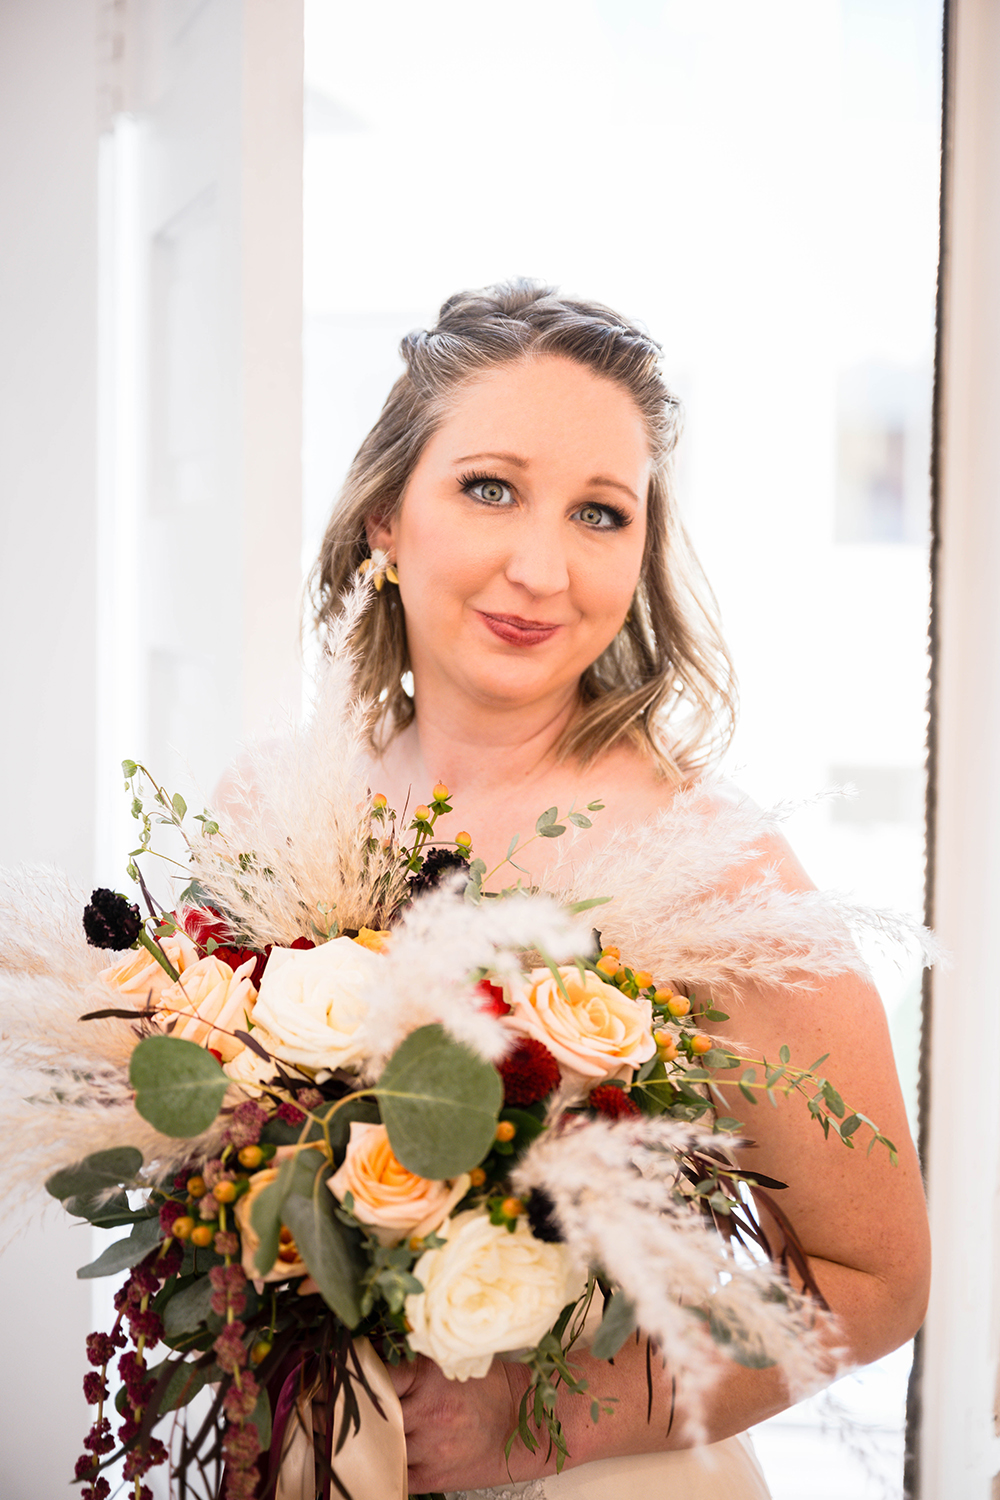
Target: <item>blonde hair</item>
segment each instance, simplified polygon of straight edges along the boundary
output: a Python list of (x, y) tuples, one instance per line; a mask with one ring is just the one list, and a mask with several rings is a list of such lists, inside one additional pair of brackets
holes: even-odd
[[(560, 298), (554, 289), (529, 280), (515, 280), (482, 290), (458, 293), (443, 304), (436, 327), (408, 334), (400, 344), (406, 371), (395, 383), (378, 419), (354, 459), (328, 525), (309, 583), (319, 629), (339, 613), (342, 597), (369, 553), (366, 522), (392, 518), (426, 444), (446, 417), (458, 392), (473, 379), (499, 366), (542, 354), (568, 357), (628, 390), (644, 419), (652, 456), (646, 541), (639, 582), (629, 615), (616, 637), (580, 679), (580, 709), (564, 732), (558, 753), (586, 764), (624, 737), (643, 749), (664, 774), (681, 781), (704, 769), (726, 749), (735, 726), (736, 688), (731, 661), (721, 634), (716, 605), (679, 518), (673, 482), (673, 453), (681, 428), (681, 404), (662, 381), (659, 347), (647, 334), (600, 304)], [(389, 739), (412, 721), (415, 706), (400, 681), (409, 666), (404, 614), (396, 588), (387, 585), (364, 614), (355, 634), (357, 691), (382, 705), (378, 722)]]

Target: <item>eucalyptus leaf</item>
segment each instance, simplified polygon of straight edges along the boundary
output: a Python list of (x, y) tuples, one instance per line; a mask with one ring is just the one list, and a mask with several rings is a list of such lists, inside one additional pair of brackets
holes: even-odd
[(617, 1290), (605, 1307), (603, 1318), (591, 1344), (591, 1351), (596, 1358), (609, 1359), (614, 1356), (637, 1326), (634, 1304), (622, 1290)]
[(566, 830), (565, 825), (557, 823), (543, 825), (538, 831), (539, 837), (550, 838), (555, 838), (560, 837), (565, 834)]
[(281, 1210), (282, 1220), (292, 1232), (301, 1255), (325, 1302), (349, 1329), (361, 1321), (360, 1282), (366, 1264), (359, 1250), (359, 1236), (335, 1218), (335, 1200), (325, 1184), (330, 1171), (326, 1169), (316, 1173), (310, 1196), (294, 1191), (288, 1193)]
[(537, 834), (541, 835), (546, 827), (555, 823), (558, 815), (558, 810), (557, 806), (553, 806), (542, 813), (536, 821), (535, 829)]
[(206, 1324), (211, 1310), (211, 1300), (214, 1290), (208, 1276), (204, 1275), (198, 1278), (188, 1286), (171, 1297), (163, 1312), (164, 1331), (168, 1339), (175, 1339), (185, 1334), (195, 1332), (202, 1324)]
[(592, 821), (583, 814), (574, 812), (570, 812), (567, 816), (567, 820), (576, 826), (582, 829), (588, 829), (593, 826)]
[[(220, 1379), (221, 1372), (217, 1364), (211, 1363), (201, 1367), (184, 1360), (174, 1368), (160, 1401), (159, 1412), (164, 1413), (188, 1404), (205, 1386)], [(150, 1371), (151, 1375), (156, 1376), (162, 1372), (165, 1361)]]
[(94, 1261), (79, 1269), (76, 1274), (79, 1279), (93, 1279), (128, 1269), (139, 1263), (164, 1238), (158, 1217), (141, 1221), (134, 1226), (130, 1236), (112, 1244)]
[(126, 1194), (122, 1192), (109, 1199), (105, 1199), (98, 1195), (70, 1197), (64, 1200), (63, 1207), (70, 1213), (89, 1222), (96, 1227), (107, 1229), (129, 1226), (142, 1220), (158, 1217), (158, 1211), (154, 1205), (148, 1204), (134, 1211), (130, 1206)]
[(210, 1052), (192, 1042), (172, 1036), (156, 1035), (143, 1039), (132, 1053), (129, 1072), (130, 1081), (136, 1091), (135, 1106), (138, 1113), (163, 1134), (177, 1138), (196, 1136), (207, 1129), (217, 1116), (230, 1081)]
[(272, 1415), (270, 1401), (266, 1387), (262, 1387), (259, 1392), (255, 1406), (248, 1419), (257, 1429), (261, 1452), (266, 1454), (271, 1444), (272, 1432)]
[(429, 1025), (412, 1032), (397, 1048), (374, 1089), (393, 1151), (403, 1166), (417, 1175), (434, 1180), (453, 1178), (479, 1164), (493, 1144), (503, 1092), (501, 1080), (495, 1069), (446, 1033), (440, 1025)]
[(137, 1175), (143, 1164), (143, 1154), (135, 1148), (126, 1146), (101, 1151), (91, 1154), (75, 1165), (58, 1171), (48, 1178), (45, 1185), (51, 1195), (62, 1200), (78, 1196), (89, 1197), (109, 1188), (136, 1184)]

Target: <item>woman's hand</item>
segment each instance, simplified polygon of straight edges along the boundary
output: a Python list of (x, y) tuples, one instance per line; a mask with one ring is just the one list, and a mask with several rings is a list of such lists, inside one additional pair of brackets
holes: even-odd
[(503, 1449), (515, 1426), (520, 1399), (527, 1382), (527, 1370), (495, 1358), (486, 1377), (462, 1382), (446, 1379), (436, 1364), (421, 1355), (413, 1362), (387, 1368), (402, 1405), (406, 1445), (410, 1494), (480, 1488), (508, 1484), (511, 1478), (533, 1477), (519, 1471), (533, 1460), (519, 1441), (512, 1450), (509, 1477)]

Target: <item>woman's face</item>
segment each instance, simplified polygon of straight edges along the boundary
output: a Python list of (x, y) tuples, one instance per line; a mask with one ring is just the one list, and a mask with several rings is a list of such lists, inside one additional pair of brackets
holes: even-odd
[(641, 414), (625, 389), (566, 357), (549, 355), (499, 367), (461, 390), (447, 419), (427, 444), (390, 522), (370, 528), (372, 544), (385, 548), (397, 566), (412, 668), (421, 696), (436, 687), (488, 704), (509, 707), (570, 699), (582, 672), (604, 651), (623, 623), (639, 578), (646, 531), (646, 495), (652, 460)]

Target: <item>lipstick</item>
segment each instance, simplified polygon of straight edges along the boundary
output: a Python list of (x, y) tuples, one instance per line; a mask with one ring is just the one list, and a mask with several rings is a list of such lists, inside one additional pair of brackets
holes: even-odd
[(478, 611), (483, 622), (491, 632), (506, 643), (518, 646), (530, 646), (540, 644), (550, 639), (561, 627), (558, 623), (550, 624), (543, 622), (527, 620), (513, 615), (497, 614)]

